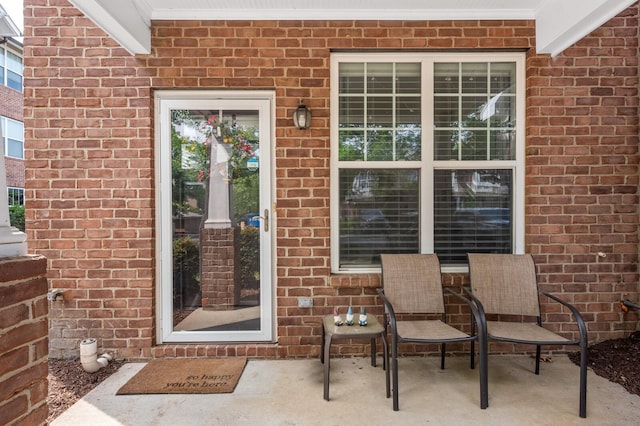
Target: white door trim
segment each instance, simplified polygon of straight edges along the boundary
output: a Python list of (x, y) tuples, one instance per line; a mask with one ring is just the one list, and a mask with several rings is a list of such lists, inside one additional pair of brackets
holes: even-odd
[[(167, 343), (270, 342), (275, 340), (275, 271), (273, 257), (275, 250), (275, 215), (272, 206), (275, 194), (274, 186), (275, 96), (275, 91), (251, 91), (161, 90), (155, 92), (155, 111), (156, 209), (156, 314), (156, 339), (158, 344)], [(178, 109), (238, 109), (257, 110), (259, 114), (260, 156), (260, 212), (269, 211), (269, 228), (261, 227), (260, 249), (261, 253), (260, 329), (255, 331), (246, 330), (238, 331), (174, 331), (173, 322), (172, 271), (172, 215), (171, 211), (172, 183), (170, 129), (171, 111)]]

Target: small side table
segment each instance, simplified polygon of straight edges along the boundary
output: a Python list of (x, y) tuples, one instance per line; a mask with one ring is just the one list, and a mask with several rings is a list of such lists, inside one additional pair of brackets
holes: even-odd
[(367, 316), (368, 326), (360, 326), (357, 323), (351, 326), (344, 325), (340, 326), (335, 325), (333, 315), (327, 315), (323, 318), (322, 329), (322, 344), (320, 356), (321, 363), (324, 363), (324, 399), (329, 401), (330, 353), (330, 347), (333, 339), (371, 339), (371, 366), (376, 367), (376, 338), (381, 337), (383, 344), (383, 368), (387, 369), (388, 351), (388, 344), (386, 339), (384, 327), (380, 324), (375, 316), (371, 315)]

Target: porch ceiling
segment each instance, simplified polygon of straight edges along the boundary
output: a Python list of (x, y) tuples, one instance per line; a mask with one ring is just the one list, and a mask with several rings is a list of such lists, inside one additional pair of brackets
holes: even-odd
[(290, 0), (237, 0), (231, 1), (207, 0), (69, 0), (72, 4), (109, 34), (132, 54), (149, 54), (151, 49), (151, 20), (258, 20), (262, 19), (301, 20), (383, 19), (388, 20), (535, 20), (537, 51), (555, 56), (618, 14), (638, 0), (404, 0), (318, 0), (297, 2)]

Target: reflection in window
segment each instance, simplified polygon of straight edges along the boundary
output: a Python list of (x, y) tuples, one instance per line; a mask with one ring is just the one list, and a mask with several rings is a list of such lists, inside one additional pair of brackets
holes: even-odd
[(414, 63), (342, 63), (339, 67), (340, 71), (339, 84), (339, 157), (341, 161), (415, 161), (420, 159), (421, 151), (421, 95), (420, 64)]
[(434, 90), (435, 160), (515, 160), (514, 140), (515, 122), (515, 63), (435, 63), (434, 68), (436, 84)]
[(341, 265), (345, 267), (365, 267), (379, 264), (379, 253), (416, 253), (419, 247), (418, 218), (420, 191), (419, 186), (419, 171), (414, 169), (353, 169), (340, 171), (340, 253)]
[(459, 169), (455, 170), (435, 170), (434, 229), (435, 250), (439, 256), (442, 264), (462, 264), (466, 262), (466, 254), (470, 252), (491, 253), (510, 253), (512, 249), (512, 225), (513, 221), (512, 196), (513, 179), (511, 170), (473, 170)]

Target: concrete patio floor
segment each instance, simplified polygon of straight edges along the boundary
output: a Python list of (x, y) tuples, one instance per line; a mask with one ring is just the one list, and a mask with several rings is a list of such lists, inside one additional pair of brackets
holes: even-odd
[(439, 370), (439, 357), (399, 359), (400, 411), (392, 411), (392, 400), (385, 397), (385, 378), (379, 357), (377, 368), (371, 367), (369, 358), (340, 358), (331, 360), (330, 402), (323, 399), (323, 367), (319, 360), (249, 360), (234, 392), (230, 394), (192, 395), (138, 395), (116, 396), (117, 390), (146, 364), (142, 363), (128, 363), (53, 421), (51, 426), (76, 425), (130, 425), (134, 426), (183, 425), (417, 425), (619, 425), (640, 423), (640, 397), (629, 393), (621, 386), (588, 372), (587, 419), (578, 417), (578, 368), (564, 355), (556, 355), (551, 363), (542, 363), (540, 376), (533, 375), (533, 359), (527, 356), (492, 356), (489, 361), (489, 407), (485, 410), (479, 409), (479, 387), (477, 370), (469, 370), (467, 357), (447, 358), (446, 370)]

